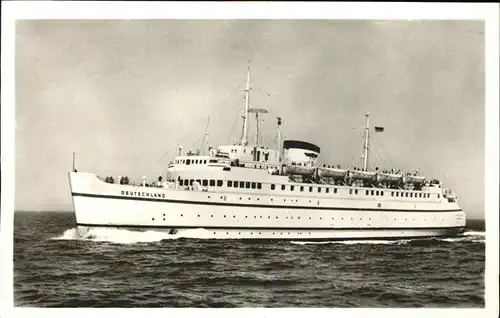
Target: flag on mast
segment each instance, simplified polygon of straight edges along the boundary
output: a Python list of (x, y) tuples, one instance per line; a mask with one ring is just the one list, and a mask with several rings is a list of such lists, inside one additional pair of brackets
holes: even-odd
[(384, 127), (376, 126), (374, 128), (376, 133), (377, 132), (383, 132), (384, 131)]

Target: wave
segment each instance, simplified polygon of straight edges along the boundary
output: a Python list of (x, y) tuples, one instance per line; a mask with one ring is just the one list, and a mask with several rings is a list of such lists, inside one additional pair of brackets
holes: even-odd
[(292, 244), (301, 245), (311, 245), (334, 244), (339, 244), (350, 245), (355, 244), (366, 245), (370, 244), (381, 245), (386, 245), (390, 244), (395, 245), (402, 245), (418, 243), (426, 245), (427, 243), (430, 244), (442, 242), (462, 242), (485, 243), (485, 232), (475, 231), (467, 231), (455, 237), (447, 237), (439, 238), (441, 237), (419, 238), (400, 239), (388, 240), (347, 240), (325, 241), (318, 242), (300, 241), (291, 241)]
[(60, 236), (52, 238), (51, 240), (74, 240), (98, 242), (108, 242), (118, 244), (125, 244), (146, 243), (159, 242), (165, 240), (173, 240), (183, 238), (187, 238), (206, 239), (211, 238), (209, 232), (203, 229), (193, 229), (185, 230), (177, 234), (169, 234), (165, 232), (153, 231), (136, 231), (124, 229), (100, 228), (96, 228), (90, 229), (84, 236), (79, 235), (77, 228), (72, 228), (67, 230)]

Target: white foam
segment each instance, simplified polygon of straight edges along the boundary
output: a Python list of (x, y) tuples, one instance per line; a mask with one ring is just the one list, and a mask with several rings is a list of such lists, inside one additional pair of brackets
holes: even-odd
[(462, 234), (462, 235), (467, 236), (483, 236), (483, 237), (485, 236), (485, 232), (475, 231), (467, 231)]
[(406, 242), (409, 240), (341, 240), (337, 241), (323, 241), (319, 242), (299, 241), (291, 241), (292, 244), (303, 245), (313, 245), (334, 244), (345, 244), (349, 245), (354, 244), (376, 244), (374, 245), (381, 244), (385, 245), (388, 244), (401, 244)]
[(168, 234), (167, 232), (153, 231), (137, 231), (124, 229), (102, 228), (95, 228), (91, 229), (83, 236), (79, 236), (77, 228), (73, 228), (67, 230), (60, 236), (51, 239), (54, 240), (77, 240), (99, 242), (109, 242), (119, 244), (128, 244), (143, 243), (158, 242), (164, 240), (173, 240), (181, 238), (192, 238), (205, 239), (212, 238), (207, 230), (201, 229), (192, 229), (181, 231), (177, 234)]

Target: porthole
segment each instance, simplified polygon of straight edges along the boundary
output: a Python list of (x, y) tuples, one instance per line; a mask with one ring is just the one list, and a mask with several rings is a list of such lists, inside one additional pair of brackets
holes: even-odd
[(233, 218), (235, 218), (235, 215), (233, 215)]
[(162, 215), (165, 216), (165, 214)]
[(210, 216), (213, 218), (213, 215)]
[(224, 218), (226, 218), (226, 215), (224, 215)]
[(242, 197), (239, 197), (239, 200), (242, 200)]
[(216, 233), (217, 232), (213, 232), (214, 236)]
[(163, 218), (163, 221), (165, 221), (165, 218)]
[(181, 217), (183, 217), (183, 214), (181, 214)]
[(199, 214), (196, 216), (200, 217), (200, 214)]
[(268, 219), (270, 219), (270, 216), (268, 216)]
[(226, 232), (226, 236), (228, 233), (229, 232)]
[(154, 218), (151, 219), (154, 221)]
[(210, 199), (210, 196), (207, 197)]

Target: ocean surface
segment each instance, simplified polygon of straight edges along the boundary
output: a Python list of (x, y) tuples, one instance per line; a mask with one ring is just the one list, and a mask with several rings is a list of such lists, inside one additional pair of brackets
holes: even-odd
[(84, 238), (77, 238), (73, 214), (58, 212), (16, 212), (14, 230), (14, 305), (26, 307), (332, 307), (484, 307), (485, 234), (483, 222), (468, 223), (468, 229), (460, 238), (422, 239), (391, 241), (349, 241), (331, 242), (255, 241), (176, 238), (162, 233), (104, 229), (88, 233)]

